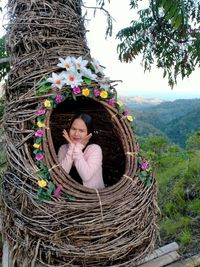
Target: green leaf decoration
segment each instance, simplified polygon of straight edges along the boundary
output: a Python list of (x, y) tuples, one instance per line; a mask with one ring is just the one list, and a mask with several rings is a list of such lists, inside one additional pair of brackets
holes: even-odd
[(38, 194), (41, 194), (43, 190), (43, 189), (39, 187), (38, 190)]
[(177, 30), (181, 25), (182, 23), (183, 18), (182, 15), (178, 15), (180, 16), (177, 16), (175, 22), (172, 22), (172, 24), (173, 28)]
[(55, 189), (55, 185), (51, 182), (48, 183), (47, 195), (49, 195), (49, 196), (53, 194), (51, 193), (53, 193)]
[(66, 199), (68, 199), (70, 201), (75, 201), (77, 199), (75, 197), (70, 195), (66, 193), (65, 192), (64, 197), (66, 197)]
[(41, 151), (38, 149), (34, 149), (33, 152), (35, 154), (39, 153)]
[(76, 102), (76, 97), (73, 93), (72, 96), (72, 97)]
[(141, 175), (144, 177), (145, 177), (149, 174), (145, 171), (141, 171)]
[(35, 142), (33, 143), (40, 144), (42, 142), (42, 138), (40, 136), (39, 138), (35, 138)]
[(45, 200), (49, 201), (53, 199), (46, 193), (48, 192), (43, 191), (39, 193), (38, 194), (38, 199), (41, 200)]
[(36, 84), (35, 87), (41, 86), (50, 82), (46, 81), (48, 80), (43, 80), (45, 81), (42, 81)]
[(37, 89), (36, 93), (37, 95), (41, 95), (48, 92), (51, 87), (51, 84), (47, 85), (44, 85), (41, 87)]
[(92, 83), (91, 79), (84, 77), (84, 81), (87, 85), (91, 85), (91, 81)]

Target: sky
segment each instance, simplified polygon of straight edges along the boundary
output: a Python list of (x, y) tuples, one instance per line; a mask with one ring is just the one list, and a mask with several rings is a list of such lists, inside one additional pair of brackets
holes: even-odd
[[(134, 10), (130, 10), (129, 4), (131, 0), (123, 0), (123, 5), (121, 1), (111, 0), (109, 5), (105, 6), (112, 15), (115, 20), (113, 23), (113, 34), (112, 38), (108, 38), (105, 41), (106, 22), (106, 18), (102, 11), (96, 12), (95, 18), (90, 14), (91, 21), (88, 21), (87, 29), (90, 31), (87, 35), (88, 43), (93, 57), (99, 60), (102, 65), (106, 67), (105, 74), (113, 80), (122, 80), (123, 82), (118, 84), (117, 90), (120, 95), (131, 96), (143, 96), (147, 98), (155, 97), (172, 100), (179, 98), (200, 98), (200, 70), (198, 69), (188, 78), (183, 79), (185, 80), (178, 79), (178, 84), (172, 90), (168, 84), (167, 78), (163, 78), (163, 71), (154, 66), (150, 72), (144, 72), (144, 69), (141, 65), (141, 57), (136, 59), (131, 63), (122, 63), (118, 60), (118, 56), (116, 48), (119, 42), (115, 37), (117, 32), (121, 29), (130, 25), (130, 21), (134, 18), (136, 18), (136, 14)], [(86, 2), (88, 6), (95, 6), (95, 0), (89, 0), (84, 2)]]
[[(163, 71), (153, 66), (151, 72), (144, 72), (144, 69), (141, 65), (141, 56), (137, 58), (131, 63), (122, 63), (118, 60), (117, 45), (119, 42), (115, 37), (117, 32), (121, 29), (130, 25), (130, 21), (136, 17), (136, 12), (129, 7), (130, 0), (117, 1), (115, 0), (110, 0), (110, 4), (106, 5), (105, 7), (111, 14), (114, 19), (113, 24), (113, 35), (105, 40), (106, 24), (106, 17), (101, 10), (97, 10), (95, 17), (93, 15), (93, 10), (88, 8), (86, 26), (88, 31), (87, 36), (88, 45), (90, 49), (92, 57), (98, 60), (105, 68), (104, 74), (112, 80), (121, 80), (116, 87), (118, 94), (122, 96), (142, 96), (146, 98), (157, 98), (169, 100), (188, 98), (200, 98), (200, 70), (198, 69), (187, 78), (182, 81), (179, 77), (177, 86), (174, 87), (173, 90), (169, 87), (167, 78), (163, 78)], [(95, 6), (96, 0), (85, 0), (84, 2), (86, 6)], [(1, 25), (2, 27), (2, 20), (3, 14), (0, 14)], [(1, 26), (0, 34), (2, 37), (3, 31)], [(142, 5), (145, 5), (146, 0), (142, 0)], [(7, 2), (2, 0), (1, 5)]]

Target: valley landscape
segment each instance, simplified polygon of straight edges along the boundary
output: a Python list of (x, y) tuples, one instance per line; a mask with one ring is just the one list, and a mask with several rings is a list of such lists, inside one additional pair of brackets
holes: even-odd
[(118, 98), (120, 98), (128, 108), (130, 112), (135, 118), (134, 127), (135, 132), (137, 136), (142, 137), (162, 136), (168, 139), (172, 143), (176, 144), (184, 148), (186, 140), (190, 134), (199, 130), (200, 128), (200, 99), (179, 99), (172, 101), (167, 101), (156, 98), (152, 98), (146, 99), (142, 97), (126, 97), (122, 96)]

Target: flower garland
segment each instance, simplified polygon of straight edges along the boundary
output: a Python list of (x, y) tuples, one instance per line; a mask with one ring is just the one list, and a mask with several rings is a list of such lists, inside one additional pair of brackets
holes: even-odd
[[(62, 71), (57, 73), (52, 73), (51, 77), (50, 77), (35, 86), (37, 96), (45, 95), (51, 93), (43, 102), (41, 108), (36, 113), (36, 122), (34, 127), (35, 133), (34, 143), (33, 145), (36, 163), (39, 169), (37, 173), (39, 178), (38, 183), (39, 188), (38, 193), (39, 198), (48, 200), (52, 200), (54, 198), (66, 198), (73, 201), (73, 197), (63, 193), (60, 185), (56, 188), (51, 179), (48, 168), (44, 161), (43, 161), (45, 153), (41, 144), (45, 141), (45, 112), (54, 108), (60, 103), (67, 99), (72, 99), (76, 100), (77, 97), (81, 96), (99, 99), (105, 101), (110, 105), (116, 108), (122, 116), (128, 120), (131, 124), (133, 121), (133, 117), (127, 113), (129, 111), (123, 108), (123, 102), (115, 99), (115, 94), (111, 86), (109, 78), (104, 76), (103, 69), (98, 61), (93, 59), (91, 62), (85, 60), (81, 57), (77, 58), (68, 56), (64, 59), (59, 57), (60, 62), (56, 65), (62, 69)], [(92, 81), (96, 84), (95, 88), (89, 88), (89, 85), (91, 85)]]

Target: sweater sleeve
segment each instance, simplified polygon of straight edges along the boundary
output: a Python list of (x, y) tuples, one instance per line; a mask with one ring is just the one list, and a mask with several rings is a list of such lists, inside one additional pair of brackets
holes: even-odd
[(84, 146), (80, 144), (76, 144), (73, 155), (74, 163), (77, 170), (79, 174), (83, 181), (84, 182), (88, 181), (92, 178), (94, 173), (101, 167), (102, 163), (102, 151), (99, 145), (93, 144), (87, 147), (87, 158), (82, 151), (82, 150)]
[(59, 148), (58, 155), (58, 160), (64, 170), (68, 173), (70, 172), (73, 162), (73, 158), (72, 157), (75, 145), (73, 144), (66, 144), (68, 145), (63, 145)]

